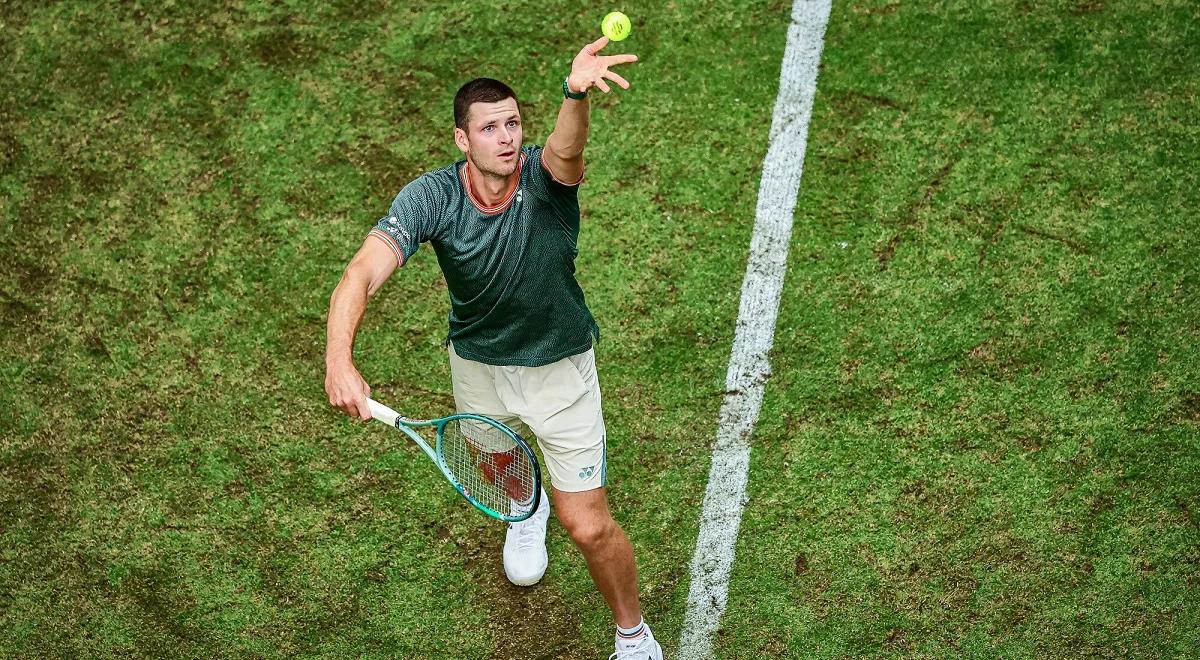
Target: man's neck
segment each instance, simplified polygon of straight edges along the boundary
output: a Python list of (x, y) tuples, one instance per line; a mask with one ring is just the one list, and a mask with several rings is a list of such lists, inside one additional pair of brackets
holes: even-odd
[(497, 205), (506, 199), (518, 182), (520, 177), (520, 167), (513, 174), (506, 177), (500, 177), (486, 174), (470, 163), (469, 158), (465, 166), (468, 177), (471, 193), (479, 203), (489, 207)]

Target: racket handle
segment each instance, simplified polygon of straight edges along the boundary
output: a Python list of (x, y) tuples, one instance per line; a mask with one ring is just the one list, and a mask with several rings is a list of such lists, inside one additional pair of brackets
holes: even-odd
[(368, 398), (367, 402), (373, 419), (375, 419), (390, 426), (396, 426), (396, 422), (400, 415), (394, 410), (387, 406), (372, 399)]

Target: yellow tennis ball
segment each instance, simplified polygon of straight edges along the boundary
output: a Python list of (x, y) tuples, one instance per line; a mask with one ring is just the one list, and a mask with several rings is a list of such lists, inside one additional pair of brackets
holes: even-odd
[(631, 29), (631, 23), (629, 17), (620, 11), (607, 14), (602, 21), (602, 33), (612, 41), (619, 41), (623, 40), (629, 36)]

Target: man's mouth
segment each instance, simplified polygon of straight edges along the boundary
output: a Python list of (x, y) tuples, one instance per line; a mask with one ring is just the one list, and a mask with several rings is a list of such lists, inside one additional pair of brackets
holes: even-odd
[(512, 158), (517, 153), (514, 151), (507, 151), (499, 154), (499, 158), (506, 160)]

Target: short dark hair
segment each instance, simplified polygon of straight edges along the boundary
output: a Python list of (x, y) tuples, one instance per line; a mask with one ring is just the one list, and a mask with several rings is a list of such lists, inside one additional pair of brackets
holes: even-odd
[(454, 103), (454, 118), (455, 126), (466, 131), (468, 127), (468, 114), (470, 106), (474, 103), (492, 103), (511, 98), (519, 104), (515, 92), (507, 85), (500, 81), (488, 78), (476, 78), (461, 86), (455, 96)]

